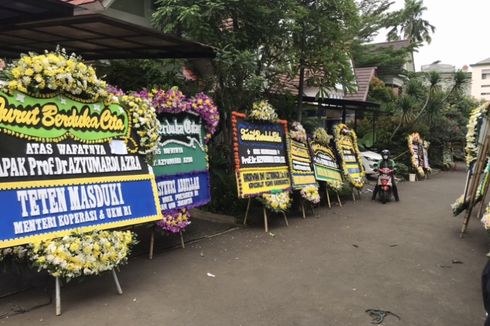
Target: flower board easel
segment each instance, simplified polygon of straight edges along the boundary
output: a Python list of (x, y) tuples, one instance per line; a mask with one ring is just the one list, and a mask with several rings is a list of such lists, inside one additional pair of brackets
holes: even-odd
[[(265, 206), (266, 205), (262, 205), (263, 214), (264, 224), (264, 231), (267, 233), (269, 229), (268, 226), (268, 217), (267, 210)], [(249, 213), (250, 206), (252, 198), (248, 198), (247, 208), (246, 211), (245, 216), (243, 221), (243, 225), (245, 225), (247, 224), (247, 220)], [(287, 216), (285, 212), (281, 212), (281, 213), (284, 219), (286, 226), (289, 226)]]
[[(332, 207), (331, 202), (329, 191), (330, 190), (328, 185), (327, 183), (325, 191), (326, 195), (327, 203), (330, 209)], [(334, 189), (331, 189), (335, 192), (337, 200), (337, 201), (340, 207), (342, 207), (342, 203), (339, 195), (338, 190)]]
[(350, 183), (352, 191), (352, 197), (355, 202), (356, 200), (356, 190), (357, 192), (358, 199), (361, 199), (361, 194), (360, 189), (364, 188), (365, 180), (365, 173), (360, 152), (358, 147), (356, 131), (350, 129), (347, 125), (341, 123), (336, 125), (334, 128), (334, 138), (336, 147), (341, 163), (341, 169), (345, 178)]
[[(155, 231), (154, 227), (152, 227), (151, 230), (150, 237), (149, 250), (148, 259), (151, 260), (152, 260), (154, 253), (155, 232)], [(183, 237), (183, 233), (181, 230), (179, 233), (181, 245), (182, 249), (185, 249), (185, 242)]]
[[(60, 316), (62, 314), (61, 311), (61, 282), (60, 277), (55, 277), (55, 306), (56, 316)], [(116, 273), (115, 269), (112, 269), (111, 271), (115, 285), (116, 285), (116, 290), (119, 295), (122, 295), (123, 293), (121, 286)]]
[[(487, 159), (490, 149), (490, 123), (489, 119), (490, 109), (490, 103), (487, 102), (472, 110), (468, 122), (467, 129), (465, 152), (465, 158), (468, 171), (463, 194), (451, 206), (455, 216), (465, 210), (465, 215), (460, 235), (462, 238), (467, 229), (472, 211), (478, 200), (484, 201), (488, 189), (488, 182), (482, 182), (482, 174), (485, 179), (484, 170), (487, 163)], [(480, 207), (477, 218), (480, 218), (482, 211), (482, 207)], [(481, 184), (485, 189), (479, 189)]]
[(468, 185), (463, 198), (467, 198), (468, 204), (462, 226), (460, 236), (462, 238), (467, 229), (471, 215), (473, 209), (475, 205), (480, 177), (485, 166), (487, 154), (488, 154), (490, 142), (490, 135), (487, 134), (483, 143), (482, 148), (474, 165), (474, 170), (472, 174), (470, 170), (471, 176), (469, 179)]
[(158, 146), (152, 166), (156, 179), (163, 217), (151, 230), (150, 241), (149, 259), (152, 259), (155, 235), (154, 228), (158, 227), (168, 233), (179, 234), (182, 248), (186, 248), (183, 236), (183, 230), (191, 223), (189, 209), (199, 207), (208, 203), (211, 197), (207, 143), (216, 131), (219, 120), (219, 111), (212, 98), (203, 93), (199, 93), (189, 98), (176, 87), (168, 89), (154, 89), (150, 91), (144, 90), (137, 95), (148, 100), (155, 109), (156, 115), (159, 125), (158, 133), (159, 139)]
[(291, 177), (288, 162), (286, 146), (288, 130), (287, 121), (278, 119), (274, 109), (266, 100), (254, 103), (249, 115), (237, 112), (232, 112), (233, 148), (238, 197), (248, 199), (246, 212), (243, 224), (246, 224), (250, 209), (251, 199), (256, 198), (260, 200), (263, 206), (264, 228), (268, 233), (268, 216), (266, 208), (280, 213), (284, 218), (286, 225), (288, 225), (287, 217), (285, 211), (290, 205), (289, 191), (291, 190)]

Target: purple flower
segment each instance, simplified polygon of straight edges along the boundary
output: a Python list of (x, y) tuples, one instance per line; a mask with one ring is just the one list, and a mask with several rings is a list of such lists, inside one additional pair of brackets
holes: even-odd
[(176, 88), (173, 88), (167, 91), (161, 90), (152, 93), (152, 103), (155, 108), (157, 113), (165, 112), (172, 113), (176, 113), (185, 112), (189, 110), (190, 106), (189, 102), (185, 96), (181, 91)]
[(190, 219), (190, 214), (187, 209), (176, 209), (163, 212), (163, 219), (157, 222), (156, 221), (156, 225), (167, 231), (171, 233), (178, 233), (182, 231), (191, 223), (189, 219)]
[(107, 92), (116, 96), (123, 96), (125, 95), (124, 91), (116, 86), (111, 85), (107, 85)]
[(210, 97), (203, 93), (199, 93), (189, 100), (191, 110), (199, 114), (204, 121), (206, 125), (207, 134), (206, 137), (206, 142), (209, 141), (212, 136), (216, 131), (220, 118), (218, 108)]

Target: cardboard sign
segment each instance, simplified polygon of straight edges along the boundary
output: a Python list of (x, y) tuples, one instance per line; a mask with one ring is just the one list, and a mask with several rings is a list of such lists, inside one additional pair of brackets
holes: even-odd
[(161, 138), (160, 143), (153, 167), (156, 177), (159, 197), (162, 211), (181, 208), (192, 208), (207, 204), (210, 200), (208, 158), (204, 139), (205, 135), (205, 128), (200, 117), (192, 113), (187, 112), (175, 114), (165, 113), (158, 115), (161, 124), (160, 133)]
[(312, 160), (310, 152), (307, 144), (290, 139), (289, 144), (289, 158), (291, 175), (292, 181), (292, 185), (293, 189), (301, 189), (306, 186), (311, 185), (317, 185), (314, 172), (312, 166)]
[(311, 148), (313, 152), (313, 163), (315, 174), (315, 178), (320, 181), (325, 181), (329, 185), (335, 187), (343, 183), (341, 171), (338, 166), (333, 150), (329, 147), (313, 142), (311, 144)]
[(240, 198), (258, 196), (264, 193), (287, 190), (291, 188), (291, 184), (288, 161), (286, 151), (287, 122), (280, 120), (276, 123), (252, 121), (246, 119), (246, 115), (234, 112), (232, 114), (232, 126), (234, 135), (233, 140), (238, 194)]
[(118, 105), (105, 106), (102, 102), (89, 104), (76, 102), (63, 96), (41, 99), (18, 93), (12, 96), (0, 92), (0, 202), (3, 208), (0, 213), (0, 248), (66, 235), (76, 229), (83, 231), (112, 228), (157, 220), (161, 218), (157, 205), (156, 186), (153, 176), (149, 174), (147, 165), (139, 155), (129, 154), (123, 140), (132, 138), (128, 113)]

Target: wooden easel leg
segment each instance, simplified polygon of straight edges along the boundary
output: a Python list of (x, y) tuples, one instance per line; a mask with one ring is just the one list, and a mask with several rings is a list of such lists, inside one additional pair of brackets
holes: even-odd
[(250, 199), (249, 197), (247, 206), (246, 211), (246, 213), (244, 218), (243, 225), (246, 225), (248, 215), (251, 201), (251, 197)]
[(353, 201), (356, 201), (355, 192), (353, 187), (352, 189), (352, 193)]
[(357, 191), (359, 201), (360, 200), (362, 199), (361, 193), (360, 189), (356, 189)]
[(148, 258), (151, 260), (152, 260), (154, 252), (154, 242), (155, 234), (154, 227), (152, 227), (150, 237), (149, 254)]
[(304, 205), (304, 201), (301, 197), (300, 203), (301, 202), (302, 215), (303, 219), (306, 219), (305, 209)]
[(287, 226), (289, 226), (287, 217), (285, 213), (286, 212), (282, 212), (282, 214), (284, 218), (286, 225)]
[(185, 248), (185, 244), (182, 231), (180, 231), (180, 235), (181, 245), (183, 249)]
[(331, 208), (331, 202), (328, 189), (327, 187), (326, 192), (327, 201), (329, 208)]
[(336, 192), (337, 199), (340, 207), (342, 207), (342, 205), (339, 195), (338, 191), (334, 191)]
[(60, 288), (60, 282), (59, 277), (55, 277), (55, 298), (56, 312), (56, 316), (60, 316), (61, 314), (61, 307)]
[(479, 159), (477, 159), (476, 165), (474, 168), (474, 174), (473, 172), (474, 177), (473, 181), (468, 188), (469, 198), (469, 205), (467, 209), (464, 221), (462, 227), (460, 236), (462, 239), (465, 232), (466, 232), (471, 215), (473, 209), (475, 204), (476, 193), (480, 178), (480, 176), (484, 168), (483, 164), (486, 163), (486, 156), (488, 155), (489, 141), (489, 135), (487, 134), (481, 150), (479, 154)]
[(115, 269), (112, 269), (112, 273), (116, 287), (117, 293), (120, 295), (124, 294), (123, 293), (122, 289), (119, 282)]
[(468, 226), (470, 217), (471, 215), (472, 209), (473, 208), (469, 207), (466, 213), (466, 214), (462, 227), (460, 235), (460, 238), (463, 238)]
[(263, 207), (263, 210), (264, 224), (265, 231), (267, 234), (268, 230), (268, 222), (266, 209), (267, 208)]

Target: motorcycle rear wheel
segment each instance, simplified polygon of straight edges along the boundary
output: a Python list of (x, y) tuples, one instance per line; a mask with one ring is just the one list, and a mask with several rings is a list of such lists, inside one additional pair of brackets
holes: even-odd
[(386, 203), (388, 200), (388, 192), (383, 190), (380, 193), (380, 199), (383, 204), (387, 204)]

